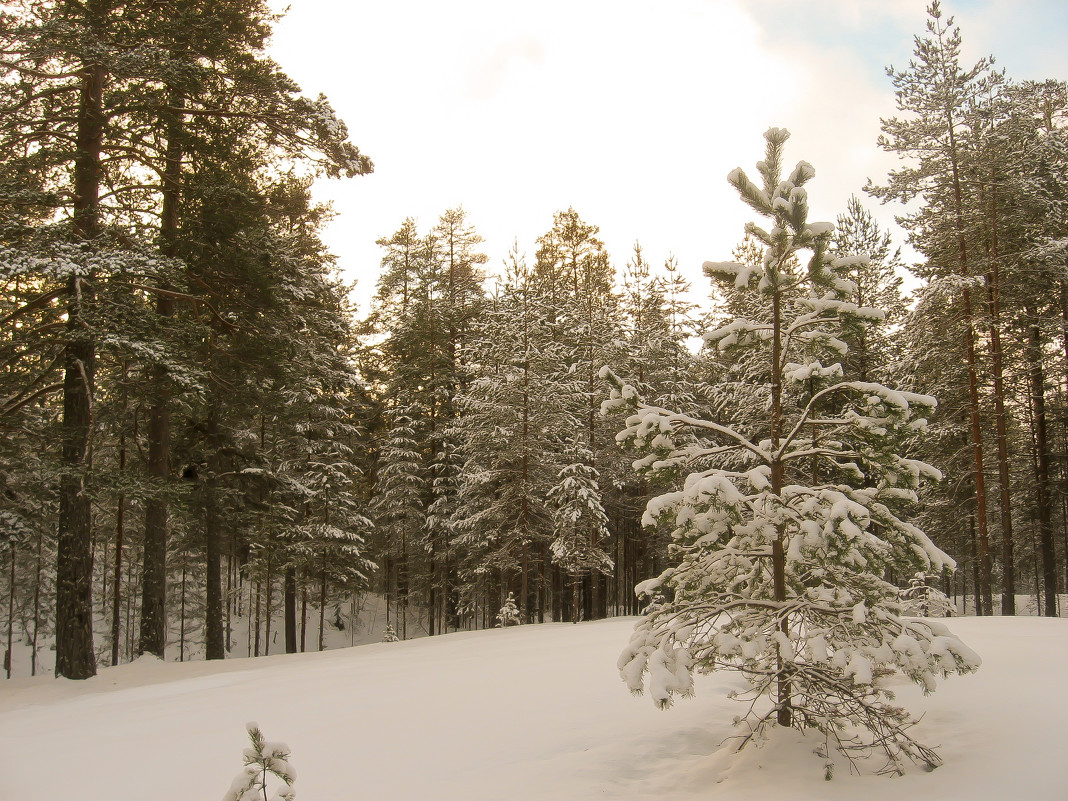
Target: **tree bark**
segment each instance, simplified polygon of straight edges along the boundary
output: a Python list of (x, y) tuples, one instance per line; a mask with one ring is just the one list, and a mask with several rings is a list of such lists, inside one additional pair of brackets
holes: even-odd
[[(167, 620), (166, 599), (166, 567), (169, 505), (171, 420), (167, 369), (157, 364), (150, 370), (155, 397), (149, 412), (148, 438), (148, 470), (154, 481), (153, 491), (145, 501), (144, 564), (142, 590), (142, 613), (139, 652), (154, 654), (162, 659), (165, 653)], [(160, 249), (164, 256), (177, 256), (178, 214), (182, 157), (182, 114), (170, 112), (166, 125), (166, 144), (162, 177), (162, 195)], [(175, 304), (173, 296), (159, 293), (156, 302), (156, 314), (165, 320), (174, 316)], [(180, 109), (185, 103), (179, 92), (173, 89), (168, 92), (168, 106)]]
[(1042, 363), (1042, 345), (1040, 333), (1037, 323), (1032, 322), (1029, 328), (1028, 357), (1029, 361), (1035, 435), (1036, 461), (1036, 500), (1038, 508), (1039, 538), (1045, 599), (1044, 615), (1056, 618), (1057, 583), (1053, 528), (1052, 523), (1052, 497), (1049, 478), (1050, 468), (1044, 389), (1044, 373)]
[[(119, 638), (121, 611), (121, 583), (123, 560), (123, 551), (125, 528), (125, 496), (121, 490), (117, 499), (113, 591), (111, 614), (111, 666), (118, 665), (120, 644)], [(126, 458), (125, 432), (121, 432), (119, 439), (119, 473), (121, 482), (125, 474)]]
[[(95, 370), (95, 343), (85, 315), (87, 302), (91, 299), (92, 285), (77, 274), (67, 278), (67, 340), (64, 356), (61, 474), (57, 548), (56, 608), (56, 675), (74, 679), (88, 678), (96, 674), (92, 624), (92, 514), (86, 479), (91, 467), (92, 400)], [(74, 164), (74, 198), (72, 230), (75, 239), (90, 243), (100, 231), (98, 218), (104, 124), (103, 95), (106, 73), (103, 66), (89, 63), (82, 68), (77, 130), (77, 153)], [(103, 14), (101, 3), (93, 1), (87, 10), (92, 25), (100, 25)]]
[(996, 172), (991, 190), (990, 240), (991, 268), (987, 278), (988, 306), (990, 317), (990, 348), (993, 377), (999, 485), (999, 496), (1002, 555), (1002, 582), (1001, 615), (1015, 615), (1014, 550), (1007, 426), (1006, 419), (1003, 356), (1001, 341), (1000, 298), (1000, 258), (998, 240), (998, 216)]
[(225, 658), (225, 634), (223, 622), (222, 571), (222, 528), (220, 519), (218, 475), (221, 467), (217, 453), (215, 410), (209, 412), (209, 446), (211, 450), (207, 467), (208, 473), (204, 482), (203, 493), (206, 561), (205, 570), (205, 659), (212, 660)]
[[(298, 649), (297, 638), (296, 609), (296, 569), (290, 564), (284, 571), (284, 613), (285, 653), (296, 653)], [(387, 601), (387, 618), (388, 616), (388, 599)]]

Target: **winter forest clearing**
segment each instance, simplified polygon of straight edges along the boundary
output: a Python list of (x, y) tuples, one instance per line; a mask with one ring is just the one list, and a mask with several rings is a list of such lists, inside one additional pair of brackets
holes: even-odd
[[(696, 280), (668, 253), (654, 264), (636, 239), (625, 261), (573, 207), (555, 212), (547, 231), (492, 263), (472, 217), (456, 204), (427, 229), (410, 216), (377, 241), (375, 264), (340, 264), (323, 241), (334, 211), (315, 200), (326, 179), (391, 180), (357, 146), (327, 97), (306, 95), (267, 53), (275, 18), (261, 1), (13, 0), (0, 5), (0, 582), (4, 621), (0, 796), (23, 799), (91, 792), (118, 798), (164, 782), (175, 797), (219, 793), (240, 768), (228, 801), (256, 800), (297, 766), (314, 798), (359, 787), (407, 797), (695, 797), (715, 783), (758, 797), (787, 782), (816, 798), (858, 794), (854, 773), (887, 772), (926, 795), (966, 786), (969, 797), (1049, 796), (1062, 767), (1042, 741), (1065, 699), (1052, 672), (1064, 657), (1068, 551), (1068, 83), (1012, 79), (986, 58), (968, 63), (957, 24), (933, 1), (906, 67), (885, 70), (895, 109), (869, 144), (894, 162), (836, 201), (829, 191), (840, 164), (809, 164), (785, 127), (769, 127), (699, 193), (728, 197), (747, 217)], [(130, 751), (137, 765), (103, 774), (107, 748)], [(374, 287), (366, 315), (354, 306), (353, 274)], [(882, 204), (899, 216), (890, 228), (870, 210)], [(639, 712), (625, 690), (648, 696)]]
[(310, 654), (187, 664), (160, 663), (150, 657), (103, 672), (87, 682), (14, 680), (0, 695), (0, 787), (6, 800), (31, 801), (77, 798), (93, 801), (218, 799), (240, 767), (246, 721), (257, 721), (268, 738), (287, 742), (299, 799), (360, 797), (460, 801), (584, 799), (762, 801), (773, 796), (798, 801), (890, 801), (915, 794), (934, 799), (1063, 800), (1068, 771), (1058, 730), (1068, 697), (1063, 688), (1063, 666), (1068, 660), (1068, 621), (1033, 618), (954, 619), (954, 630), (985, 655), (983, 668), (975, 675), (948, 679), (927, 699), (907, 683), (899, 687), (902, 702), (922, 714), (920, 739), (939, 746), (946, 764), (931, 774), (917, 768), (896, 779), (870, 775), (879, 765), (878, 756), (862, 766), (866, 775), (857, 777), (838, 759), (833, 781), (824, 781), (824, 761), (812, 754), (821, 737), (775, 733), (763, 747), (735, 753), (731, 721), (743, 705), (724, 696), (741, 685), (731, 673), (699, 678), (696, 697), (663, 714), (645, 699), (628, 697), (612, 667), (634, 619), (514, 627)]

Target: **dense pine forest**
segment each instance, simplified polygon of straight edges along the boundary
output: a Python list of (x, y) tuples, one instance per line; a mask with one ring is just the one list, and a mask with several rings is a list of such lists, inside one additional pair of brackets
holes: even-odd
[[(76, 679), (144, 654), (222, 659), (234, 648), (236, 620), (246, 620), (249, 652), (266, 654), (280, 624), (286, 652), (322, 649), (329, 628), (362, 596), (377, 597), (397, 638), (497, 626), (506, 601), (518, 622), (575, 621), (641, 612), (634, 586), (679, 562), (668, 523), (642, 525), (646, 504), (674, 488), (678, 472), (637, 473), (621, 420), (604, 414), (606, 366), (649, 405), (740, 428), (759, 441), (775, 385), (766, 366), (701, 335), (733, 319), (769, 320), (770, 301), (720, 273), (693, 287), (670, 254), (647, 254), (637, 242), (628, 257), (608, 254), (597, 225), (572, 207), (558, 211), (536, 242), (516, 243), (505, 265), (489, 264), (474, 220), (455, 207), (426, 227), (409, 218), (380, 233), (381, 263), (368, 314), (355, 313), (344, 271), (368, 266), (337, 264), (320, 237), (333, 211), (315, 202), (316, 179), (356, 180), (374, 170), (324, 96), (308, 97), (264, 52), (275, 18), (260, 0), (5, 1), (0, 14), (0, 528), (6, 671), (15, 642), (32, 646), (31, 672), (54, 642), (56, 674)], [(942, 479), (924, 486), (913, 522), (959, 565), (925, 578), (973, 614), (1063, 614), (1057, 594), (1068, 592), (1068, 87), (1061, 81), (1015, 82), (987, 60), (962, 64), (960, 33), (935, 2), (908, 68), (888, 72), (899, 110), (872, 145), (902, 156), (901, 168), (860, 188), (821, 235), (849, 282), (850, 304), (886, 310), (876, 323), (842, 329), (843, 378), (937, 398), (925, 429), (897, 431), (885, 447), (938, 467)], [(759, 270), (777, 234), (752, 225), (731, 254), (708, 254)], [(891, 203), (917, 259), (911, 264), (870, 208)], [(813, 417), (811, 443), (834, 436)], [(904, 590), (916, 576), (886, 575)]]

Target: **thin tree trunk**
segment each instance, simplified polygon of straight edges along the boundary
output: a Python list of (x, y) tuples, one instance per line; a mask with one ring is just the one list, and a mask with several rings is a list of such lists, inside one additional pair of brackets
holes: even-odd
[(186, 589), (187, 567), (184, 553), (183, 559), (180, 583), (180, 631), (179, 644), (180, 648), (179, 661), (184, 663), (185, 641), (186, 607)]
[(34, 625), (32, 639), (31, 664), (31, 676), (36, 676), (38, 642), (41, 618), (40, 609), (40, 594), (43, 566), (43, 547), (44, 535), (39, 530), (36, 555), (34, 601)]
[(998, 240), (998, 211), (996, 177), (995, 173), (991, 191), (990, 248), (991, 264), (990, 273), (987, 278), (988, 306), (990, 317), (990, 347), (993, 376), (999, 488), (1000, 521), (1002, 545), (1002, 583), (1001, 614), (1010, 616), (1015, 614), (1014, 550), (1011, 501), (1011, 487), (1005, 402), (1003, 351), (1001, 343), (1000, 296), (1000, 258)]
[[(222, 567), (222, 529), (219, 510), (218, 459), (212, 444), (213, 452), (209, 457), (208, 474), (204, 481), (203, 490), (205, 541), (205, 658), (209, 660), (224, 659), (226, 650), (224, 639), (222, 583), (221, 571)], [(214, 411), (212, 411), (209, 430), (214, 428)]]
[[(123, 562), (123, 551), (125, 528), (125, 494), (120, 490), (117, 500), (114, 566), (113, 595), (111, 611), (111, 666), (119, 664), (120, 635), (121, 589), (121, 582)], [(121, 431), (119, 437), (119, 476), (120, 483), (124, 480), (126, 461), (125, 431)], [(124, 378), (126, 371), (126, 367), (124, 363)]]
[(272, 567), (272, 553), (269, 549), (267, 556), (265, 587), (265, 621), (264, 644), (264, 656), (269, 655), (270, 651), (270, 646), (272, 615), (273, 580)]
[(258, 658), (260, 654), (261, 638), (261, 621), (262, 599), (262, 592), (261, 583), (258, 579), (255, 583), (255, 629), (254, 656)]
[(325, 611), (327, 592), (327, 567), (324, 553), (320, 585), (319, 614), (318, 651), (324, 651)]
[[(1033, 321), (1029, 328), (1029, 341), (1028, 356), (1029, 360), (1035, 433), (1036, 461), (1036, 500), (1038, 507), (1038, 518), (1043, 582), (1045, 594), (1045, 615), (1056, 618), (1057, 577), (1052, 522), (1052, 498), (1049, 484), (1050, 460), (1047, 439), (1044, 387), (1044, 373), (1042, 365), (1042, 345), (1038, 324)], [(1034, 320), (1033, 314), (1028, 310), (1029, 316)]]
[(308, 603), (306, 587), (301, 587), (301, 614), (300, 637), (300, 652), (304, 653), (306, 650), (307, 608)]
[[(294, 566), (290, 565), (285, 568), (284, 575), (284, 615), (285, 653), (297, 653), (296, 595), (296, 572)], [(388, 616), (388, 599), (387, 601), (387, 618)]]
[(6, 678), (10, 679), (12, 674), (13, 650), (13, 627), (15, 602), (16, 570), (16, 561), (17, 547), (13, 538), (10, 543), (10, 564), (9, 587), (8, 622), (7, 633), (7, 645), (5, 658)]
[(127, 560), (127, 591), (125, 595), (126, 602), (125, 607), (125, 647), (127, 658), (132, 655), (133, 645), (132, 639), (133, 625), (133, 616), (136, 612), (133, 608), (133, 598), (135, 590), (134, 575), (134, 560)]
[(978, 539), (976, 531), (976, 513), (973, 511), (969, 519), (970, 525), (970, 543), (973, 580), (973, 610), (977, 616), (983, 615), (983, 609), (980, 602), (979, 591), (981, 579), (979, 561)]
[(254, 617), (253, 604), (253, 583), (250, 578), (248, 585), (249, 589), (248, 612), (247, 639), (247, 653), (250, 658), (253, 654), (252, 648), (253, 640), (252, 632)]

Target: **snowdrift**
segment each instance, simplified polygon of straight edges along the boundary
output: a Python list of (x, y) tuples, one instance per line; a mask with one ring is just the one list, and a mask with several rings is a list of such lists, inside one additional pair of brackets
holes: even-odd
[(923, 719), (915, 733), (922, 742), (938, 746), (946, 765), (931, 773), (916, 769), (900, 779), (873, 775), (881, 764), (876, 756), (859, 777), (838, 763), (833, 780), (824, 781), (824, 760), (812, 755), (817, 741), (780, 731), (761, 748), (735, 753), (731, 719), (742, 710), (724, 695), (738, 684), (735, 675), (717, 674), (698, 678), (697, 696), (661, 713), (648, 699), (630, 697), (615, 671), (616, 656), (627, 640), (633, 619), (518, 627), (316, 653), (210, 663), (163, 663), (150, 658), (106, 670), (84, 683), (51, 678), (17, 679), (0, 685), (0, 799), (7, 801), (183, 801), (220, 799), (241, 767), (246, 721), (257, 720), (267, 738), (289, 743), (301, 801), (347, 798), (383, 798), (419, 801), (642, 799), (756, 799), (893, 801), (909, 796), (937, 799), (1064, 801), (1068, 767), (1059, 725), (1068, 701), (1062, 672), (1068, 661), (1068, 619), (956, 618), (951, 628), (984, 657), (980, 673), (947, 680), (929, 698), (902, 682), (898, 699)]

